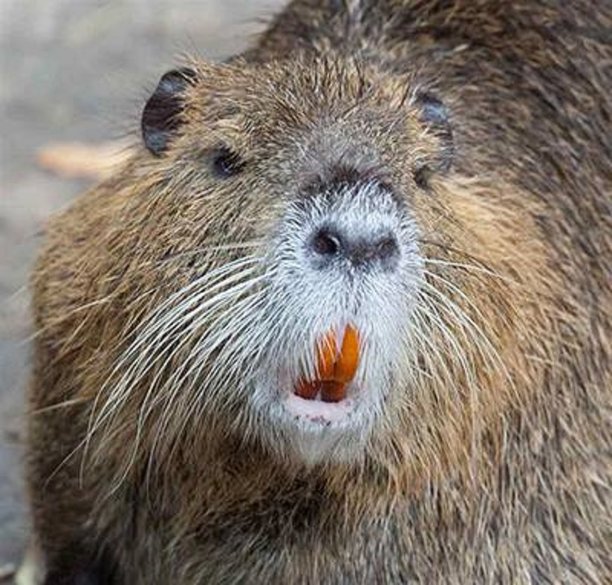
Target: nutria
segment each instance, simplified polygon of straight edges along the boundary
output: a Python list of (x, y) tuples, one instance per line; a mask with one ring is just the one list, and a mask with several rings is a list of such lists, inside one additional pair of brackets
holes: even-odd
[(253, 49), (220, 65), (195, 61), (165, 75), (142, 110), (142, 144), (122, 169), (52, 221), (33, 279), (36, 337), (28, 449), (28, 477), (37, 550), (43, 558), (47, 584), (362, 583), (609, 583), (612, 578), (610, 294), (611, 6), (609, 2), (353, 0), (296, 0), (279, 15)]

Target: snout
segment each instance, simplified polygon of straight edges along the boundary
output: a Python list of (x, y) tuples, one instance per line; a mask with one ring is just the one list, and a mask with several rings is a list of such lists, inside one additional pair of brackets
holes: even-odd
[[(419, 281), (422, 277), (416, 222), (402, 198), (383, 183), (374, 181), (317, 185), (316, 189), (294, 195), (280, 219), (269, 252), (270, 272), (266, 321), (272, 329), (268, 336), (273, 345), (254, 399), (259, 404), (265, 403), (266, 396), (277, 405), (271, 407), (276, 425), (288, 432), (297, 446), (305, 452), (320, 441), (324, 448), (336, 448), (337, 440), (352, 444), (351, 436), (357, 441), (379, 415), (404, 348)], [(325, 442), (335, 436), (332, 447)]]
[(291, 229), (301, 240), (301, 260), (303, 269), (313, 273), (313, 277), (320, 278), (334, 274), (342, 279), (346, 276), (360, 278), (377, 275), (383, 278), (390, 278), (396, 274), (406, 254), (410, 255), (414, 242), (405, 224), (406, 214), (392, 192), (380, 183), (373, 182), (361, 183), (357, 182), (340, 186), (334, 185), (317, 192), (300, 201), (299, 212), (291, 217)]

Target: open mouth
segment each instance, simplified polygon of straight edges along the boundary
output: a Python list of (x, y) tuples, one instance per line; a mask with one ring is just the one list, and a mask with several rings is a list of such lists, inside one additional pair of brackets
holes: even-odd
[(331, 330), (317, 343), (316, 354), (316, 374), (314, 379), (303, 377), (298, 380), (284, 403), (291, 414), (308, 420), (327, 424), (341, 420), (353, 410), (356, 401), (350, 396), (355, 392), (354, 378), (359, 364), (360, 354), (360, 346), (359, 333), (354, 326), (348, 325), (341, 331)]

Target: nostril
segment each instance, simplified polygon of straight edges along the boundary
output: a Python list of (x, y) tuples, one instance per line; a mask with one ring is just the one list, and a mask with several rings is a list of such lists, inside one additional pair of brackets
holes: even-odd
[(379, 241), (376, 247), (376, 256), (382, 260), (386, 260), (391, 258), (398, 253), (398, 244), (396, 238), (393, 236), (387, 236)]
[(399, 256), (399, 245), (395, 236), (390, 234), (377, 238), (368, 238), (355, 241), (348, 249), (347, 255), (354, 266), (371, 267), (376, 264), (380, 265), (386, 270), (391, 270), (396, 266)]
[(339, 234), (333, 228), (325, 227), (318, 230), (314, 236), (312, 242), (312, 246), (315, 252), (324, 256), (333, 256), (339, 253), (341, 249), (341, 239)]

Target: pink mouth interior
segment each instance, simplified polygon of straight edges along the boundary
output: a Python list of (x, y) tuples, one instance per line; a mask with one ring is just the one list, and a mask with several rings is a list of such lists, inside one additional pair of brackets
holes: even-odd
[(309, 421), (325, 424), (334, 423), (345, 419), (354, 408), (355, 404), (352, 399), (347, 398), (339, 402), (331, 403), (320, 400), (302, 398), (295, 394), (289, 394), (285, 402), (285, 406), (290, 413), (297, 418), (311, 420)]

